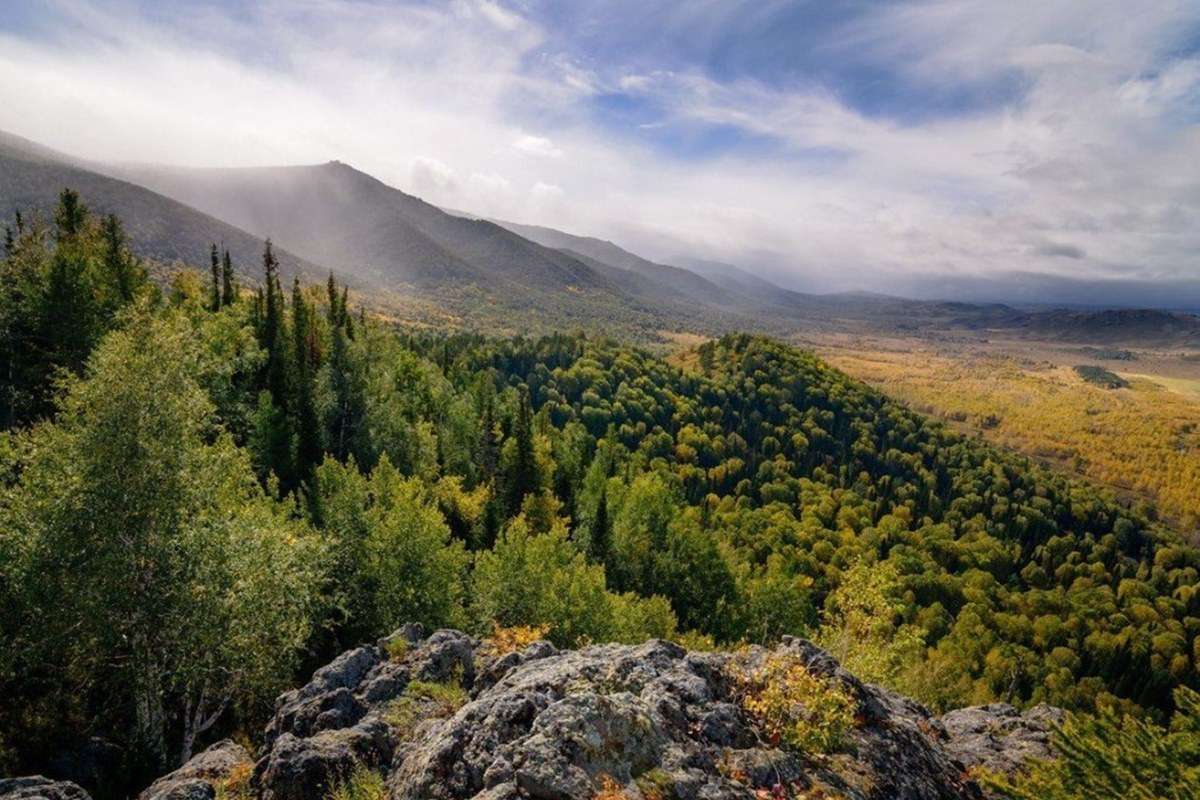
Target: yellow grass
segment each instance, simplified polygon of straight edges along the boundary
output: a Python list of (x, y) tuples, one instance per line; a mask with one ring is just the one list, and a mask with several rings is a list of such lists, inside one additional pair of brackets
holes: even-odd
[(1092, 480), (1154, 501), (1161, 513), (1186, 532), (1193, 533), (1200, 518), (1200, 381), (1131, 374), (1123, 376), (1135, 379), (1127, 389), (1109, 390), (1083, 382), (1070, 367), (1020, 361), (999, 355), (954, 354), (932, 351), (906, 352), (840, 349), (822, 354), (834, 365), (923, 411), (970, 430), (979, 431), (990, 441), (1076, 472)]

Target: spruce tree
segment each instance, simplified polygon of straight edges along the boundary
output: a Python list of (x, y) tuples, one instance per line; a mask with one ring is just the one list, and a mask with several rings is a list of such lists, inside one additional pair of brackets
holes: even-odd
[(313, 321), (303, 295), (299, 280), (295, 277), (293, 285), (292, 319), (295, 396), (293, 406), (296, 418), (297, 448), (297, 460), (296, 467), (298, 480), (311, 483), (312, 471), (319, 462), (323, 453), (318, 419), (315, 407), (313, 377), (314, 345), (311, 333)]
[(514, 450), (511, 467), (506, 483), (509, 516), (518, 513), (525, 497), (537, 489), (537, 471), (534, 444), (533, 415), (528, 388), (522, 385), (519, 392), (517, 412), (513, 428)]
[(82, 234), (85, 228), (88, 215), (88, 210), (81, 200), (79, 194), (72, 189), (67, 188), (60, 193), (58, 206), (55, 213), (55, 221), (59, 240), (74, 238)]
[(263, 310), (260, 343), (267, 353), (266, 376), (266, 387), (271, 394), (274, 403), (284, 410), (288, 410), (289, 390), (288, 369), (291, 356), (285, 336), (285, 303), (280, 284), (278, 272), (278, 263), (273, 253), (271, 241), (267, 239), (263, 259), (265, 278), (265, 294)]
[(333, 272), (331, 271), (327, 280), (327, 318), (330, 325), (331, 329), (340, 326), (343, 314), (343, 310), (339, 308), (339, 299), (336, 282)]
[(109, 284), (110, 292), (116, 304), (123, 305), (132, 302), (139, 291), (146, 284), (147, 278), (145, 270), (129, 252), (126, 243), (126, 236), (120, 220), (114, 215), (109, 215), (102, 221), (101, 230), (104, 245), (103, 260), (105, 277)]
[(588, 544), (589, 556), (594, 562), (603, 563), (607, 560), (609, 552), (609, 524), (606, 491), (602, 490), (596, 512), (592, 524), (591, 535)]
[(234, 270), (229, 250), (225, 249), (223, 254), (222, 269), (222, 291), (221, 298), (222, 306), (228, 306), (233, 304), (237, 298), (237, 293), (234, 276)]
[(221, 269), (219, 252), (216, 244), (214, 242), (211, 246), (210, 256), (211, 266), (211, 284), (210, 307), (213, 312), (219, 311), (221, 307), (222, 294), (221, 293)]
[(342, 315), (347, 338), (353, 340), (355, 337), (355, 328), (353, 318), (348, 311), (348, 291), (347, 287), (343, 286), (341, 295), (340, 306)]

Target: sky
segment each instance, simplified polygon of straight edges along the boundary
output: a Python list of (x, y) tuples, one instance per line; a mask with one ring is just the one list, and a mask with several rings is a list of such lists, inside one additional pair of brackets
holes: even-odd
[(1200, 305), (1200, 3), (1195, 0), (751, 0), (259, 0), (0, 0), (0, 128), (80, 156), (103, 160), (232, 166), (343, 161), (443, 207), (606, 238), (660, 261), (690, 257), (734, 263), (793, 287), (813, 291), (865, 290), (968, 299)]

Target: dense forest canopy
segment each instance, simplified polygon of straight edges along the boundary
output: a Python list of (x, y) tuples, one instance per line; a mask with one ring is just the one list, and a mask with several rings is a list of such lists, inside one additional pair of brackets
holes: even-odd
[(115, 738), (147, 772), (186, 756), (199, 741), (260, 719), (277, 690), (344, 647), (377, 637), (410, 620), (487, 632), (494, 626), (543, 625), (556, 643), (679, 637), (693, 646), (732, 646), (795, 634), (815, 637), (864, 678), (892, 685), (939, 709), (994, 700), (1132, 711), (1157, 719), (1170, 712), (1175, 688), (1200, 686), (1200, 551), (1109, 495), (947, 430), (802, 352), (768, 339), (735, 334), (703, 344), (680, 366), (607, 338), (579, 334), (510, 339), (394, 329), (351, 308), (343, 287), (282, 286), (268, 241), (256, 292), (237, 286), (237, 266), (213, 248), (210, 272), (183, 272), (162, 292), (124, 246), (119, 220), (92, 220), (78, 197), (65, 192), (53, 226), (26, 219), (8, 232), (0, 272), (0, 591), (0, 761), (33, 768), (64, 736)]

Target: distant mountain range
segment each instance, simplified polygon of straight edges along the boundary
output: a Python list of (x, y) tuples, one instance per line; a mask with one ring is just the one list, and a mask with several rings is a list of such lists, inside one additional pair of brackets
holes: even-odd
[(667, 264), (647, 259), (608, 241), (547, 228), (445, 211), (338, 161), (308, 166), (209, 169), (95, 163), (57, 152), (25, 139), (0, 132), (0, 217), (18, 210), (51, 213), (61, 188), (74, 187), (95, 212), (117, 214), (125, 223), (136, 253), (160, 263), (205, 264), (211, 243), (226, 246), (248, 280), (257, 279), (263, 239), (272, 238), (284, 272), (319, 281), (331, 270), (379, 309), (396, 311), (397, 318), (512, 332), (553, 328), (599, 327), (652, 336), (663, 329), (710, 333), (739, 329), (785, 335), (805, 330), (872, 329), (900, 333), (950, 329), (1000, 332), (1086, 342), (1114, 343), (1135, 338), (1171, 344), (1200, 344), (1200, 318), (1164, 312), (1028, 312), (1005, 306), (911, 300), (867, 293), (812, 295), (786, 289), (734, 265), (690, 258)]
[[(0, 132), (0, 219), (8, 223), (17, 210), (25, 213), (38, 212), (49, 220), (62, 189), (71, 188), (81, 193), (85, 203), (96, 213), (117, 215), (124, 223), (134, 250), (141, 256), (169, 265), (176, 261), (194, 265), (206, 263), (211, 244), (223, 245), (242, 269), (258, 274), (263, 248), (262, 237), (138, 185), (108, 176), (83, 166), (84, 162), (56, 152), (19, 137)], [(286, 275), (298, 274), (313, 280), (320, 279), (326, 270), (283, 249), (276, 249), (276, 254)]]

